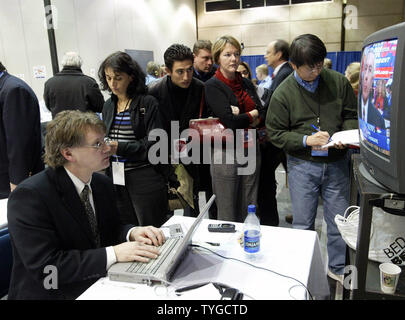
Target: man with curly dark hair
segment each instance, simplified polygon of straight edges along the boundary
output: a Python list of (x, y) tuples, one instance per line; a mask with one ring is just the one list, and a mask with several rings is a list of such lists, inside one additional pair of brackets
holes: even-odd
[[(189, 47), (181, 44), (173, 44), (164, 52), (164, 59), (166, 68), (167, 76), (158, 81), (154, 82), (149, 85), (149, 94), (157, 98), (159, 102), (159, 108), (163, 124), (163, 128), (168, 134), (170, 144), (167, 150), (172, 150), (171, 145), (174, 141), (170, 133), (171, 129), (171, 122), (178, 121), (180, 133), (189, 127), (189, 123), (190, 119), (195, 119), (199, 117), (200, 106), (203, 98), (204, 83), (193, 77), (193, 64), (194, 58), (193, 53)], [(198, 210), (198, 193), (199, 183), (198, 170), (196, 164), (190, 164), (185, 167), (189, 174), (193, 177), (194, 181), (193, 188), (195, 209), (185, 208), (185, 215), (197, 216)]]

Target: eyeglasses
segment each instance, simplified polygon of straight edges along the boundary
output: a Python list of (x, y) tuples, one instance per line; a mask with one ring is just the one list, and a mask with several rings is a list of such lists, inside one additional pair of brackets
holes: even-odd
[(311, 68), (305, 65), (304, 67), (305, 67), (306, 72), (310, 73), (319, 72), (322, 70), (324, 64), (323, 61), (319, 63), (313, 66), (315, 67)]
[(113, 140), (107, 137), (104, 137), (103, 142), (99, 141), (92, 145), (84, 145), (80, 147), (88, 147), (93, 148), (99, 150), (100, 150), (106, 146), (110, 146)]

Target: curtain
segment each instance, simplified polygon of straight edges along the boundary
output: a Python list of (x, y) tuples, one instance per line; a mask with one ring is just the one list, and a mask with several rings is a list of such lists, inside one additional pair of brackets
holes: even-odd
[[(361, 57), (361, 51), (345, 51), (343, 52), (328, 52), (326, 57), (332, 60), (332, 69), (344, 74), (347, 66), (351, 63), (356, 61), (360, 63)], [(248, 56), (241, 56), (241, 61), (247, 62), (251, 68), (252, 74), (252, 78), (256, 78), (256, 73), (255, 71), (256, 67), (262, 64), (266, 64), (266, 60), (265, 60), (263, 55), (252, 55)], [(269, 67), (269, 74), (271, 75), (273, 71), (271, 67)]]
[[(251, 68), (252, 74), (252, 79), (255, 79), (256, 77), (256, 67), (257, 67), (262, 64), (266, 64), (267, 66), (267, 63), (264, 57), (264, 55), (252, 55), (248, 56), (241, 56), (241, 61), (246, 62), (249, 66)], [(270, 67), (268, 67), (269, 71), (269, 75), (271, 75), (273, 71), (274, 70)]]
[(347, 66), (351, 63), (354, 62), (360, 62), (361, 60), (361, 51), (346, 51), (344, 52), (337, 52), (337, 67), (335, 70), (344, 74)]
[(329, 58), (332, 62), (332, 69), (335, 70), (336, 70), (337, 62), (337, 52), (328, 52), (326, 58)]

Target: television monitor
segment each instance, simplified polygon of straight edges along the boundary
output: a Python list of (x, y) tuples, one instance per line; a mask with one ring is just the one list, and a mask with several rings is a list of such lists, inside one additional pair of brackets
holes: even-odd
[(360, 143), (360, 150), (365, 176), (376, 183), (395, 193), (405, 194), (405, 55), (405, 23), (401, 23), (373, 33), (364, 40), (362, 52), (358, 102), (358, 112)]

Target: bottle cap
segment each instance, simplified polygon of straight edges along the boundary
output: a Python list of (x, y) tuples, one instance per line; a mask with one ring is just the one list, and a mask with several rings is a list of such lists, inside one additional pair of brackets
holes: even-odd
[(254, 205), (249, 205), (248, 208), (248, 213), (253, 212), (255, 213), (256, 211), (256, 206)]

